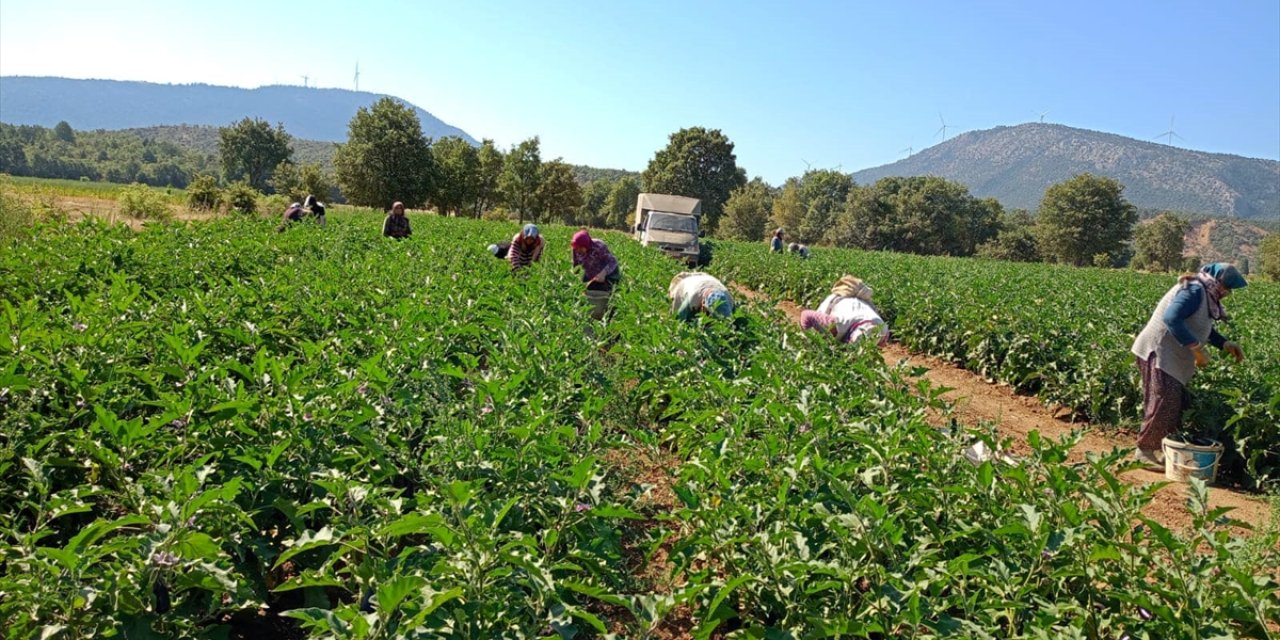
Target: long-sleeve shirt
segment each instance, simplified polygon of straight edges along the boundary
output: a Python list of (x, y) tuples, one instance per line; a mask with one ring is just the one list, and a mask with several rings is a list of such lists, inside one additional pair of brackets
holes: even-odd
[(592, 239), (592, 248), (584, 254), (573, 253), (573, 266), (583, 266), (583, 281), (588, 281), (598, 277), (605, 277), (617, 270), (618, 264), (616, 259), (602, 240)]
[(411, 229), (409, 219), (404, 215), (389, 214), (385, 219), (382, 234), (387, 237), (400, 238), (406, 238), (411, 236)]
[(522, 234), (517, 233), (513, 238), (509, 246), (507, 258), (513, 270), (527, 266), (533, 262), (539, 261), (545, 245), (543, 238), (537, 237), (531, 243), (524, 240)]
[(849, 343), (873, 331), (879, 331), (882, 342), (885, 335), (883, 331), (884, 321), (871, 305), (856, 297), (844, 297), (831, 294), (819, 305), (817, 312), (833, 316), (836, 320), (836, 338)]
[(728, 313), (732, 313), (733, 303), (728, 296), (727, 288), (716, 278), (704, 273), (698, 273), (683, 278), (670, 292), (672, 303), (671, 311), (681, 320), (689, 319), (693, 314), (704, 310), (704, 302), (707, 296), (718, 291), (727, 297), (721, 304), (728, 304)]
[[(1178, 343), (1184, 346), (1189, 346), (1197, 341), (1186, 324), (1186, 320), (1199, 310), (1204, 302), (1205, 291), (1203, 285), (1191, 281), (1186, 287), (1178, 291), (1165, 309), (1162, 319), (1168, 329)], [(1215, 328), (1211, 328), (1208, 338), (1208, 342), (1215, 347), (1221, 348), (1225, 343), (1225, 338), (1218, 333)]]

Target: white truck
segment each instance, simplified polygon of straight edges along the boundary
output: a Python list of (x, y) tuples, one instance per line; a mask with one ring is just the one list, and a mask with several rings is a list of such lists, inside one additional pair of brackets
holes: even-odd
[(699, 239), (702, 235), (700, 227), (701, 201), (696, 198), (674, 195), (642, 193), (638, 196), (635, 213), (634, 232), (637, 239), (645, 246), (655, 245), (666, 254), (686, 262), (692, 267), (701, 263), (701, 250)]

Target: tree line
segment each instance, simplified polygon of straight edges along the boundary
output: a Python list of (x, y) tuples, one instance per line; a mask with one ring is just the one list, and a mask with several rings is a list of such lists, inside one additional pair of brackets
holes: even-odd
[[(704, 227), (714, 236), (743, 240), (765, 240), (777, 226), (787, 230), (788, 240), (806, 244), (956, 256), (981, 256), (1005, 260), (1170, 270), (1188, 266), (1181, 254), (1188, 220), (1168, 214), (1138, 226), (1139, 211), (1123, 197), (1124, 186), (1112, 178), (1082, 174), (1047, 188), (1036, 214), (1023, 210), (1006, 211), (995, 199), (974, 197), (963, 184), (932, 176), (890, 177), (858, 186), (850, 174), (824, 169), (813, 169), (774, 188), (759, 177), (750, 180), (737, 164), (733, 144), (720, 130), (693, 127), (674, 132), (641, 174), (569, 165), (561, 158), (543, 160), (538, 136), (503, 151), (487, 138), (477, 147), (457, 137), (427, 138), (413, 109), (396, 99), (386, 98), (359, 110), (349, 123), (347, 141), (336, 145), (332, 174), (317, 163), (295, 163), (292, 137), (280, 126), (250, 117), (219, 129), (217, 158), (183, 151), (175, 145), (109, 132), (76, 133), (64, 122), (53, 128), (0, 125), (0, 173), (94, 179), (185, 187), (192, 185), (192, 204), (215, 207), (220, 201), (253, 202), (253, 194), (281, 194), (294, 200), (310, 192), (340, 202), (385, 209), (398, 200), (411, 209), (433, 209), (443, 215), (541, 221), (627, 230), (637, 195), (643, 191), (684, 195), (702, 199)], [(110, 171), (92, 165), (91, 161), (114, 166)]]

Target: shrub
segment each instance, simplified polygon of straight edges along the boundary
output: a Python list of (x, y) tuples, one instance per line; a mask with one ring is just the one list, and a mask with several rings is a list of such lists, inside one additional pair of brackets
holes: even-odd
[(228, 186), (223, 195), (224, 199), (231, 211), (248, 214), (256, 213), (258, 206), (258, 200), (261, 194), (246, 182), (238, 181)]
[(215, 177), (208, 175), (200, 175), (195, 178), (187, 188), (187, 202), (192, 209), (207, 210), (216, 209), (221, 203), (223, 196), (222, 191), (218, 185)]
[(484, 211), (481, 216), (482, 220), (495, 221), (506, 221), (515, 219), (515, 218), (512, 212), (503, 207), (494, 207), (494, 208)]
[(145, 185), (138, 183), (134, 183), (124, 188), (121, 192), (117, 202), (121, 213), (133, 218), (148, 220), (166, 220), (171, 219), (172, 215), (165, 198), (161, 193)]
[(263, 215), (270, 216), (277, 216), (281, 215), (292, 201), (288, 196), (281, 194), (273, 194), (259, 199), (258, 206), (258, 212)]
[(31, 206), (6, 189), (0, 188), (0, 241), (20, 237), (25, 235), (38, 218)]

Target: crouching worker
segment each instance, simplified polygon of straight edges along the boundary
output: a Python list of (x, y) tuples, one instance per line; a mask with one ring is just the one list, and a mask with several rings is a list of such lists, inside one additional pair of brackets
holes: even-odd
[(860, 279), (846, 274), (832, 288), (831, 293), (819, 306), (817, 310), (804, 310), (801, 315), (801, 325), (805, 330), (815, 329), (828, 331), (843, 343), (851, 343), (865, 336), (876, 341), (880, 347), (888, 342), (888, 331), (883, 320), (871, 302), (873, 290)]
[(393, 204), (389, 213), (385, 218), (382, 233), (383, 237), (390, 237), (398, 239), (409, 238), (412, 234), (410, 222), (405, 213), (405, 205), (398, 201)]
[(301, 203), (297, 202), (293, 202), (284, 211), (281, 223), (277, 228), (277, 232), (282, 232), (288, 228), (293, 223), (302, 221), (304, 213)]
[(510, 250), (511, 242), (502, 242), (488, 245), (487, 250), (496, 258), (506, 260)]
[(689, 320), (695, 313), (702, 312), (707, 314), (728, 318), (733, 314), (734, 304), (726, 287), (717, 279), (709, 274), (697, 272), (681, 272), (674, 277), (669, 287), (669, 296), (672, 302), (672, 311), (680, 320)]
[(807, 245), (792, 242), (788, 246), (788, 252), (803, 259), (806, 259), (810, 257), (810, 251)]
[(545, 243), (536, 224), (526, 224), (519, 233), (514, 236), (508, 246), (507, 258), (513, 271), (518, 270), (540, 260)]
[(572, 237), (571, 244), (573, 255), (573, 267), (581, 266), (583, 270), (582, 277), (586, 285), (586, 295), (593, 305), (591, 316), (596, 320), (603, 319), (615, 285), (620, 281), (621, 274), (617, 260), (602, 240), (591, 238), (587, 230), (582, 229)]

